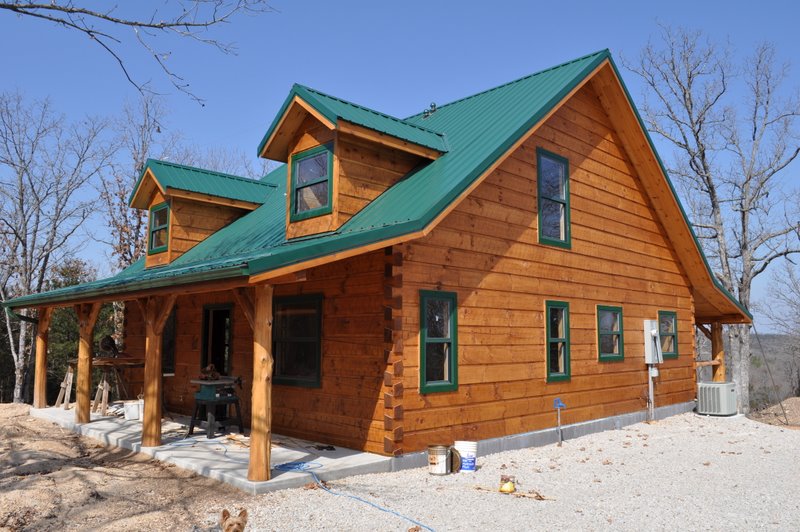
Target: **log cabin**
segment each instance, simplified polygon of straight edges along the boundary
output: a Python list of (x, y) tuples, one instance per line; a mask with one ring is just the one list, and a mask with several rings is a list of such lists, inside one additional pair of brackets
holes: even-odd
[[(259, 156), (285, 163), (259, 181), (150, 159), (131, 193), (130, 207), (149, 211), (147, 256), (112, 278), (11, 300), (7, 307), (39, 309), (34, 407), (43, 407), (48, 315), (54, 306), (76, 306), (80, 323), (76, 422), (89, 422), (91, 331), (101, 302), (126, 301), (125, 350), (145, 358), (143, 445), (160, 445), (162, 399), (169, 410), (191, 414), (196, 388), (188, 382), (208, 363), (245, 381), (244, 416), (251, 431), (249, 480), (269, 480), (271, 431), (393, 456), (418, 451), (433, 443), (496, 438), (554, 427), (553, 400), (559, 398), (569, 406), (561, 415), (567, 424), (641, 411), (649, 405), (691, 405), (696, 393), (695, 330), (712, 338), (714, 380), (725, 381), (722, 324), (750, 322), (752, 316), (716, 281), (666, 172), (609, 52), (605, 49), (401, 120), (301, 85), (294, 85), (257, 148)], [(649, 399), (645, 320), (656, 320), (663, 359)]]

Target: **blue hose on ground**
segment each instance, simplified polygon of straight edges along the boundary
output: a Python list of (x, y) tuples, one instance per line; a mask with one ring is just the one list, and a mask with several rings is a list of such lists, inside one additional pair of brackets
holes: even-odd
[(310, 474), (318, 486), (332, 495), (346, 497), (366, 504), (380, 511), (391, 514), (408, 521), (422, 528), (431, 532), (435, 532), (434, 529), (409, 517), (387, 508), (381, 506), (357, 496), (333, 491), (324, 484), (314, 472), (313, 470), (323, 466), (317, 462), (306, 462), (301, 461), (297, 462), (289, 462), (277, 465), (273, 468), (280, 471), (287, 471), (304, 472)]

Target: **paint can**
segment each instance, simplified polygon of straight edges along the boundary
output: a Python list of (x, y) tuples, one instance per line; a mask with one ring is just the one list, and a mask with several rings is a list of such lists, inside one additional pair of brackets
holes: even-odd
[(476, 472), (477, 452), (477, 442), (471, 441), (455, 441), (454, 446), (461, 456), (461, 472)]
[(443, 445), (430, 445), (428, 448), (428, 455), (429, 473), (435, 475), (445, 475), (449, 473), (449, 461), (450, 447)]

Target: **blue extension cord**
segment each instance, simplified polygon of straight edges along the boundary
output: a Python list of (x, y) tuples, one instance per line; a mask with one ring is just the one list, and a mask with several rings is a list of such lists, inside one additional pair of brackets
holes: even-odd
[(281, 471), (287, 471), (304, 472), (310, 474), (318, 486), (327, 492), (333, 495), (346, 497), (366, 504), (380, 511), (391, 514), (408, 521), (422, 528), (431, 532), (435, 532), (434, 529), (424, 524), (390, 509), (381, 506), (357, 496), (344, 493), (338, 493), (325, 486), (313, 470), (323, 466), (317, 462), (307, 462), (299, 461), (297, 462), (289, 462), (275, 466), (274, 469)]

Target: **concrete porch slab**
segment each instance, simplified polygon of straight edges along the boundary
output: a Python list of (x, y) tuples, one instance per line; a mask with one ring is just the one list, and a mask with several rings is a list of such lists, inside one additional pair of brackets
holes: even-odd
[(306, 471), (285, 471), (280, 469), (282, 465), (300, 462), (320, 479), (326, 481), (336, 480), (348, 476), (392, 471), (392, 458), (339, 447), (334, 450), (324, 450), (325, 444), (273, 434), (271, 456), (272, 465), (271, 480), (263, 482), (252, 482), (246, 479), (250, 450), (240, 443), (225, 436), (208, 439), (204, 429), (195, 429), (193, 436), (183, 439), (188, 430), (188, 417), (180, 417), (162, 422), (162, 445), (157, 447), (141, 447), (142, 422), (91, 413), (91, 422), (84, 424), (76, 424), (74, 409), (53, 408), (31, 409), (30, 416), (50, 421), (64, 428), (99, 441), (108, 446), (114, 446), (149, 455), (156, 459), (232, 485), (246, 492), (256, 494), (276, 490), (299, 487), (313, 481), (312, 475)]

